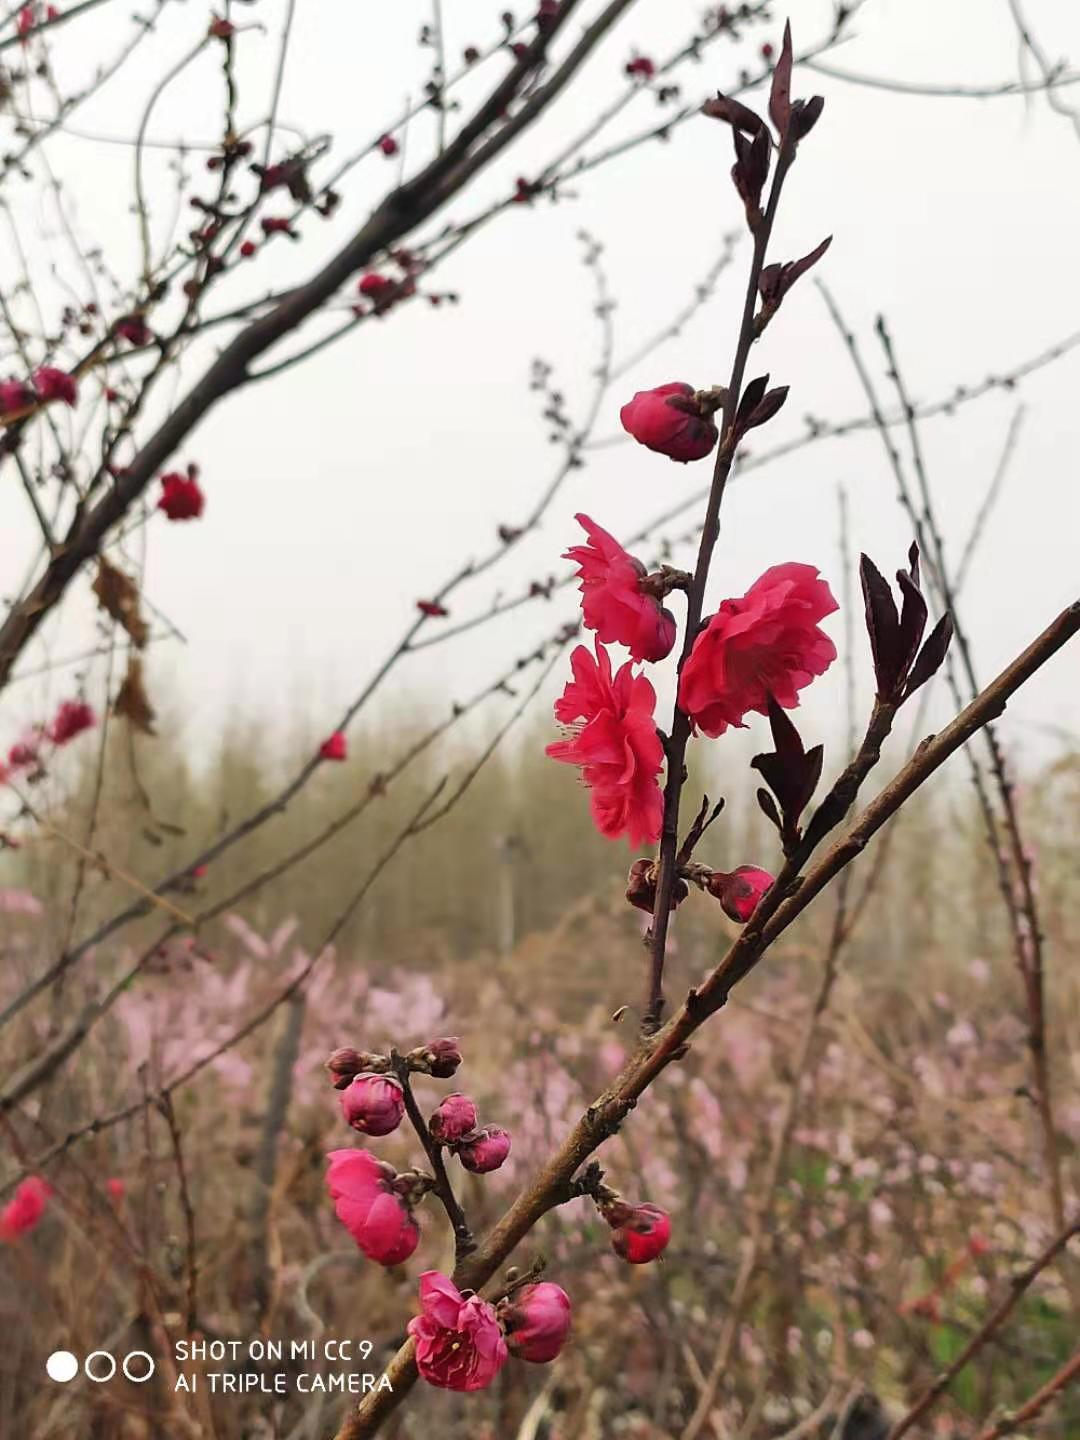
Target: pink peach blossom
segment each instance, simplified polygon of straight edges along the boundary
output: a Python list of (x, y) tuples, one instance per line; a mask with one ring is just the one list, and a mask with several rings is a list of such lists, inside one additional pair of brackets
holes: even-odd
[(448, 1277), (437, 1271), (427, 1271), (420, 1278), (421, 1315), (410, 1321), (407, 1331), (416, 1340), (416, 1360), (420, 1375), (432, 1386), (466, 1392), (476, 1391), (488, 1387), (505, 1363), (508, 1355), (507, 1347), (494, 1307), (474, 1293), (465, 1297)]

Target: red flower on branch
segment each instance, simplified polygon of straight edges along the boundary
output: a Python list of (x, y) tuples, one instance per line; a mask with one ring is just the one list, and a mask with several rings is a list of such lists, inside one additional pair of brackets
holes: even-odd
[(439, 602), (420, 599), (416, 602), (417, 608), (423, 615), (429, 618), (446, 618), (449, 614), (448, 609)]
[(320, 745), (319, 755), (324, 760), (338, 762), (346, 761), (347, 755), (347, 736), (340, 730), (334, 732)]
[(698, 635), (681, 674), (678, 703), (699, 730), (713, 738), (723, 734), (729, 726), (741, 727), (747, 712), (767, 713), (770, 694), (782, 708), (793, 709), (799, 704), (798, 692), (826, 670), (838, 654), (834, 643), (818, 626), (819, 621), (839, 608), (829, 588), (814, 566), (790, 562), (769, 568), (741, 598), (725, 600)]
[(205, 498), (197, 479), (198, 471), (197, 466), (189, 465), (186, 475), (175, 471), (162, 476), (162, 491), (157, 507), (172, 521), (184, 521), (201, 517), (205, 506)]
[(656, 701), (655, 689), (643, 675), (634, 676), (632, 661), (624, 664), (613, 678), (610, 657), (600, 641), (595, 642), (595, 659), (585, 646), (577, 646), (571, 657), (573, 677), (555, 706), (555, 718), (570, 731), (569, 738), (546, 746), (546, 753), (556, 761), (581, 766), (583, 783), (592, 790), (591, 812), (599, 832), (613, 839), (625, 834), (634, 845), (655, 843), (661, 833), (663, 802), (658, 780), (665, 753), (653, 719)]
[(45, 402), (59, 400), (71, 407), (77, 403), (77, 385), (74, 377), (56, 367), (42, 366), (35, 371), (33, 378), (38, 397)]
[(12, 1198), (0, 1213), (0, 1242), (10, 1242), (33, 1230), (43, 1217), (52, 1188), (42, 1177), (29, 1176), (19, 1184)]
[(396, 139), (387, 134), (381, 137), (378, 142), (378, 147), (382, 154), (387, 157), (392, 157), (398, 153), (400, 147)]
[(385, 1266), (397, 1265), (408, 1259), (418, 1244), (420, 1233), (407, 1202), (393, 1187), (398, 1178), (393, 1168), (362, 1149), (340, 1149), (328, 1153), (327, 1185), (338, 1217), (367, 1258)]
[(598, 639), (605, 643), (618, 643), (626, 646), (635, 660), (657, 662), (670, 654), (676, 639), (676, 625), (673, 615), (660, 605), (658, 598), (641, 587), (647, 573), (644, 564), (626, 552), (610, 534), (583, 513), (574, 516), (588, 535), (588, 543), (572, 547), (562, 556), (578, 565), (584, 622), (587, 628), (596, 631)]
[(703, 413), (692, 386), (683, 382), (672, 382), (652, 389), (638, 392), (621, 408), (620, 417), (624, 429), (637, 441), (648, 448), (681, 463), (703, 458), (710, 453), (718, 440), (718, 432), (708, 413)]
[(465, 1392), (479, 1391), (490, 1385), (508, 1358), (507, 1346), (493, 1306), (475, 1294), (465, 1298), (449, 1278), (437, 1271), (427, 1271), (420, 1278), (421, 1315), (410, 1321), (407, 1332), (416, 1340), (416, 1361), (420, 1375), (432, 1386)]
[(634, 55), (625, 67), (625, 72), (628, 76), (646, 81), (654, 76), (656, 67), (652, 59), (643, 55)]
[(62, 746), (82, 733), (94, 727), (96, 723), (96, 715), (91, 706), (83, 701), (64, 701), (60, 705), (47, 732), (49, 738), (56, 746)]

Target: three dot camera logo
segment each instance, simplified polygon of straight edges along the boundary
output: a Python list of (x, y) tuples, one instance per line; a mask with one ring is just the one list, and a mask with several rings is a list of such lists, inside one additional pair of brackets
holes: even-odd
[[(68, 1383), (78, 1375), (81, 1369), (83, 1374), (88, 1380), (101, 1384), (113, 1379), (118, 1370), (118, 1358), (106, 1350), (97, 1350), (89, 1353), (80, 1365), (78, 1358), (70, 1351), (58, 1350), (49, 1355), (45, 1363), (46, 1374), (56, 1383)], [(153, 1358), (146, 1351), (134, 1350), (121, 1357), (119, 1363), (125, 1378), (135, 1384), (145, 1383), (154, 1374), (155, 1366)]]

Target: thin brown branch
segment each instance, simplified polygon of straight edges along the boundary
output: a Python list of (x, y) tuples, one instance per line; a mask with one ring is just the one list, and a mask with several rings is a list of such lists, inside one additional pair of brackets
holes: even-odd
[[(688, 1041), (709, 1016), (721, 1008), (736, 983), (753, 969), (771, 943), (792, 924), (827, 884), (863, 852), (872, 838), (927, 780), (991, 718), (1001, 713), (1011, 696), (1080, 631), (1080, 599), (1050, 624), (998, 677), (939, 734), (930, 738), (824, 855), (809, 868), (795, 892), (785, 898), (761, 929), (748, 924), (704, 984), (690, 992), (680, 1009), (657, 1034), (647, 1039), (612, 1084), (587, 1108), (567, 1136), (453, 1278), (459, 1286), (477, 1289), (488, 1282), (538, 1220), (563, 1199), (575, 1173), (588, 1157), (613, 1134), (658, 1075), (685, 1053)], [(400, 1349), (385, 1370), (393, 1390), (367, 1396), (340, 1428), (336, 1440), (368, 1440), (403, 1400), (418, 1377), (412, 1340)]]

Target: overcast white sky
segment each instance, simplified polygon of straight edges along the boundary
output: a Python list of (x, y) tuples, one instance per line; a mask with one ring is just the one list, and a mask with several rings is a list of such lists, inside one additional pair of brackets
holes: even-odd
[[(516, 208), (455, 255), (434, 282), (462, 294), (456, 310), (409, 307), (216, 410), (177, 459), (199, 461), (209, 504), (197, 525), (153, 525), (146, 591), (187, 637), (151, 654), (151, 685), (181, 694), (205, 735), (237, 704), (292, 730), (299, 707), (316, 731), (328, 728), (409, 620), (414, 602), (529, 509), (555, 463), (527, 379), (534, 354), (553, 362), (574, 414), (584, 411), (598, 335), (574, 229), (584, 225), (602, 241), (616, 309), (616, 354), (629, 352), (680, 306), (716, 252), (719, 234), (740, 225), (725, 128), (697, 118), (668, 145), (653, 144), (579, 183), (575, 203)], [(913, 394), (926, 401), (1019, 363), (1080, 327), (1080, 138), (1039, 96), (978, 101), (897, 96), (798, 71), (796, 92), (826, 95), (826, 115), (800, 154), (776, 232), (774, 258), (790, 258), (835, 234), (821, 272), (856, 326), (880, 377), (871, 326), (879, 309), (889, 317)], [(963, 604), (983, 672), (989, 676), (1079, 592), (1080, 350), (1022, 386), (1026, 417), (1009, 481), (971, 573)], [(713, 595), (738, 594), (770, 563), (812, 561), (839, 589), (836, 483), (849, 487), (854, 541), (889, 571), (901, 562), (909, 537), (877, 437), (867, 434), (818, 444), (733, 485), (726, 501)], [(370, 136), (422, 81), (427, 57), (414, 46), (426, 4), (299, 0), (280, 113), (309, 132), (330, 131), (341, 154)], [(1006, 0), (867, 0), (854, 38), (831, 57), (837, 66), (914, 82), (991, 83), (1018, 76), (1017, 43)], [(455, 619), (555, 567), (582, 508), (619, 536), (707, 480), (707, 464), (680, 468), (631, 444), (592, 454), (519, 555), (454, 598)], [(798, 433), (804, 413), (840, 418), (866, 410), (855, 377), (812, 283), (800, 283), (751, 361), (793, 389), (759, 447)], [(577, 89), (477, 192), (447, 212), (459, 218), (549, 157), (618, 87), (631, 48), (662, 55), (687, 33), (700, 5), (682, 0), (641, 0), (593, 58)], [(927, 460), (954, 556), (959, 551), (997, 460), (1017, 396), (996, 394), (922, 427)], [(130, 148), (58, 137), (48, 153), (76, 205), (78, 224), (129, 275), (135, 253)], [(747, 255), (744, 247), (714, 298), (677, 339), (628, 376), (606, 401), (597, 433), (615, 435), (620, 404), (634, 389), (680, 378), (702, 386), (727, 377)], [(393, 688), (465, 694), (552, 625), (556, 612), (541, 604), (409, 662)], [(146, 53), (70, 123), (88, 134), (129, 134), (156, 78), (205, 25), (205, 4), (174, 5)], [(391, 170), (378, 156), (363, 169), (333, 225), (305, 219), (303, 244), (275, 246), (242, 283), (278, 285), (304, 277), (376, 199)], [(1014, 705), (1011, 735), (1028, 751), (1050, 743), (1034, 723), (1080, 728), (1079, 651), (1061, 656)], [(213, 139), (220, 124), (219, 68), (209, 57), (155, 111), (149, 134)], [(283, 6), (266, 0), (235, 15), (266, 21), (268, 33), (243, 36), (242, 119), (262, 110)], [(19, 584), (30, 531), (11, 475), (0, 489), (0, 592)], [(1028, 16), (1050, 54), (1080, 58), (1080, 9), (1057, 0), (1027, 0)], [(110, 53), (131, 7), (104, 6), (56, 61), (62, 73), (83, 74), (91, 35)], [(493, 33), (501, 3), (444, 0), (452, 53)], [(694, 93), (729, 87), (743, 60), (722, 43), (684, 77)], [(55, 674), (47, 692), (29, 680), (5, 697), (2, 739), (65, 687)], [(70, 620), (25, 658), (24, 669), (79, 646), (86, 623)], [(792, 0), (797, 44), (823, 34), (831, 7), (816, 0)], [(21, 187), (21, 223), (53, 226), (46, 193)], [(650, 122), (656, 105), (641, 96), (615, 136)], [(810, 705), (824, 719), (837, 703), (840, 679)], [(1080, 106), (1080, 85), (1060, 93)]]

